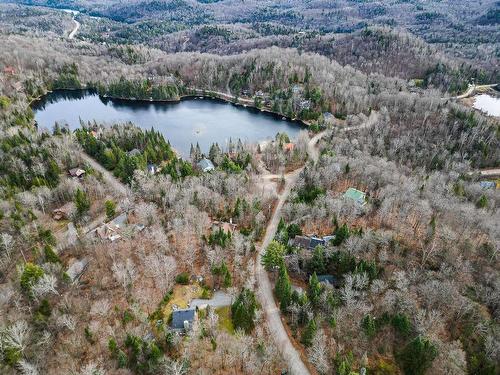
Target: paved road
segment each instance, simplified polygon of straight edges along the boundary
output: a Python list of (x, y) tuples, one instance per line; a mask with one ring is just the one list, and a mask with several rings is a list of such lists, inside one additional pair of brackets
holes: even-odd
[[(275, 303), (273, 293), (273, 288), (267, 272), (261, 264), (261, 259), (265, 250), (274, 237), (280, 220), (282, 208), (301, 172), (303, 168), (297, 170), (285, 175), (285, 186), (278, 200), (277, 206), (269, 223), (261, 246), (259, 252), (259, 258), (256, 267), (256, 273), (258, 285), (258, 296), (267, 321), (270, 333), (283, 356), (292, 374), (296, 375), (309, 374), (310, 372), (302, 360), (299, 353), (293, 345), (281, 320), (280, 310)], [(311, 139), (308, 145), (308, 152), (310, 157), (314, 162), (318, 159), (319, 153), (316, 147), (318, 140), (324, 136), (325, 132), (321, 132)]]

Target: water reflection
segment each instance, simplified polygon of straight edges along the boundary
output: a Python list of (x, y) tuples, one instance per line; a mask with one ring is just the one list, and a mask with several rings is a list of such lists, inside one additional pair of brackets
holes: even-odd
[(243, 141), (254, 142), (272, 138), (279, 132), (286, 132), (291, 138), (295, 138), (302, 127), (299, 123), (282, 119), (278, 116), (250, 108), (245, 108), (214, 99), (207, 99), (189, 98), (177, 103), (137, 101), (118, 100), (100, 97), (94, 92), (81, 90), (73, 91), (59, 91), (49, 94), (41, 100), (33, 104), (35, 119), (41, 129), (45, 128), (51, 129), (56, 121), (61, 124), (67, 123), (72, 131), (80, 126), (80, 118), (84, 121), (94, 121), (109, 124), (119, 122), (131, 121), (141, 128), (148, 129), (154, 128), (160, 131), (183, 156), (188, 156), (190, 145), (198, 142), (203, 151), (207, 152), (210, 145), (215, 142), (225, 146), (230, 138), (234, 140), (239, 138)]

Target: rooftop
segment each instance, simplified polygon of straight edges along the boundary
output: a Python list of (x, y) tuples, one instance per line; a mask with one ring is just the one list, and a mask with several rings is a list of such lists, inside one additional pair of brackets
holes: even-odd
[(204, 158), (197, 163), (197, 166), (204, 171), (207, 171), (215, 169), (215, 167), (212, 162), (212, 161), (208, 160), (210, 159)]
[(195, 315), (196, 311), (193, 307), (188, 309), (184, 309), (174, 310), (172, 313), (172, 328), (177, 329), (184, 329), (185, 327), (184, 322), (186, 322), (190, 323), (195, 319)]
[(354, 188), (348, 188), (346, 192), (342, 195), (345, 197), (353, 200), (357, 203), (361, 205), (362, 205), (366, 204), (366, 194), (363, 192)]

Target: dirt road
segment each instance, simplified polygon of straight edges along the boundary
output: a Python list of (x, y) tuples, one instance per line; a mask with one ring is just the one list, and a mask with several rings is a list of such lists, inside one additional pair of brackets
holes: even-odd
[(111, 172), (107, 170), (96, 161), (84, 152), (80, 152), (80, 157), (88, 164), (94, 169), (102, 174), (103, 178), (108, 185), (120, 196), (128, 196), (130, 193), (130, 189), (116, 178)]
[(471, 84), (469, 84), (468, 89), (462, 94), (454, 97), (444, 98), (442, 99), (462, 99), (466, 98), (470, 96), (477, 90), (482, 90), (495, 87), (497, 84), (476, 85)]
[(74, 29), (71, 31), (68, 37), (70, 38), (68, 39), (73, 39), (75, 35), (80, 27), (81, 24), (74, 18), (73, 17), (73, 21), (75, 25)]
[[(259, 258), (256, 267), (258, 286), (258, 296), (264, 312), (271, 335), (282, 354), (289, 368), (291, 374), (301, 375), (310, 373), (308, 369), (302, 360), (299, 353), (293, 345), (289, 337), (281, 320), (281, 316), (279, 308), (275, 304), (273, 293), (273, 288), (267, 272), (261, 264), (261, 258), (266, 248), (273, 239), (280, 221), (282, 208), (298, 178), (303, 168), (297, 170), (285, 175), (285, 186), (282, 192), (279, 196), (278, 203), (266, 231), (262, 244), (259, 251)], [(308, 145), (308, 151), (311, 161), (316, 162), (319, 156), (319, 152), (316, 146), (319, 139), (324, 136), (325, 132), (321, 132), (311, 139)]]

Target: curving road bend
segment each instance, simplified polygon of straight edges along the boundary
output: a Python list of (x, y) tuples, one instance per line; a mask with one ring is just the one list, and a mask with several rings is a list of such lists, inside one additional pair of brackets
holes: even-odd
[(74, 18), (73, 17), (73, 21), (75, 25), (74, 29), (71, 31), (68, 37), (69, 39), (73, 39), (75, 35), (80, 27), (81, 24)]
[[(304, 167), (285, 175), (285, 186), (281, 194), (278, 199), (278, 203), (266, 230), (264, 238), (259, 251), (258, 261), (256, 265), (256, 273), (258, 285), (258, 296), (266, 317), (267, 322), (270, 333), (283, 356), (287, 364), (291, 374), (297, 375), (310, 374), (310, 372), (302, 360), (299, 353), (293, 345), (282, 322), (280, 311), (274, 300), (273, 292), (273, 288), (267, 272), (261, 263), (261, 259), (265, 250), (274, 237), (281, 217), (282, 208), (298, 178)], [(318, 140), (324, 136), (325, 132), (322, 132), (313, 137), (309, 142), (308, 147), (308, 153), (311, 161), (316, 162), (319, 156), (319, 152), (316, 147)]]

